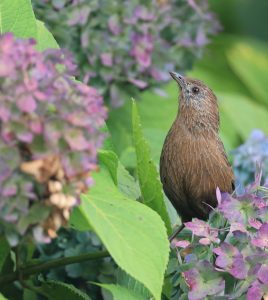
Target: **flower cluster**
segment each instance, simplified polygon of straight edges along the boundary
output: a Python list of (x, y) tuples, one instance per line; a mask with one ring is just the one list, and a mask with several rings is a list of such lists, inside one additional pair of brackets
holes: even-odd
[(191, 222), (187, 222), (185, 226), (189, 230), (190, 236), (181, 240), (176, 240), (172, 243), (176, 250), (178, 258), (178, 265), (173, 271), (173, 276), (176, 287), (174, 294), (174, 299), (178, 299), (200, 300), (210, 296), (215, 297), (224, 297), (224, 299), (238, 299), (261, 300), (264, 295), (268, 293), (268, 186), (260, 186), (261, 176), (260, 171), (256, 176), (254, 183), (247, 187), (243, 195), (238, 196), (217, 192), (217, 196), (219, 204), (217, 209), (212, 212), (207, 223), (196, 219)]
[(262, 131), (258, 130), (254, 130), (247, 141), (232, 152), (233, 158), (233, 163), (234, 171), (236, 176), (239, 180), (238, 184), (244, 186), (253, 180), (256, 167), (256, 164), (261, 164), (263, 173), (263, 177), (264, 181), (268, 180), (268, 136), (263, 133)]
[(106, 116), (106, 110), (103, 106), (102, 98), (94, 88), (77, 82), (71, 77), (74, 73), (75, 69), (69, 54), (60, 50), (47, 50), (42, 53), (37, 52), (34, 40), (16, 40), (13, 35), (8, 33), (0, 37), (0, 189), (0, 209), (1, 227), (4, 227), (11, 244), (16, 244), (19, 235), (32, 231), (36, 238), (43, 241), (47, 241), (56, 236), (57, 229), (68, 221), (71, 208), (79, 202), (79, 194), (88, 189), (92, 181), (90, 172), (96, 169), (96, 153), (102, 142), (104, 136), (100, 132)]
[(85, 82), (92, 78), (91, 82), (102, 89), (103, 95), (107, 96), (113, 106), (119, 106), (123, 100), (138, 89), (143, 89), (157, 83), (169, 79), (168, 71), (175, 69), (182, 71), (191, 67), (194, 60), (201, 55), (202, 49), (208, 42), (209, 36), (215, 34), (219, 29), (219, 25), (213, 14), (209, 10), (207, 0), (196, 1), (192, 0), (154, 0), (146, 1), (134, 0), (107, 1), (67, 0), (58, 1), (48, 0), (33, 0), (36, 16), (45, 22), (61, 46), (70, 49), (75, 54), (78, 65)]

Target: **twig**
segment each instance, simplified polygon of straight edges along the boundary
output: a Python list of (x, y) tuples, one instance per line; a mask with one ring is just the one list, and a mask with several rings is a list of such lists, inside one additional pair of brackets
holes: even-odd
[(109, 255), (108, 251), (100, 251), (98, 252), (88, 253), (76, 256), (73, 256), (61, 258), (56, 259), (41, 263), (39, 263), (27, 266), (22, 266), (14, 272), (0, 277), (0, 287), (4, 285), (4, 284), (8, 284), (21, 279), (19, 278), (24, 279), (29, 276), (44, 271), (54, 268), (71, 264), (78, 263), (90, 260), (100, 259), (101, 258), (108, 257)]

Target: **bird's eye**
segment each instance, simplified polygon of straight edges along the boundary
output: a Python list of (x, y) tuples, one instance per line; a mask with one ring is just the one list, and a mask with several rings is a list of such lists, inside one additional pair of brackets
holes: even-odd
[(192, 92), (195, 94), (199, 93), (199, 88), (195, 86), (192, 88)]

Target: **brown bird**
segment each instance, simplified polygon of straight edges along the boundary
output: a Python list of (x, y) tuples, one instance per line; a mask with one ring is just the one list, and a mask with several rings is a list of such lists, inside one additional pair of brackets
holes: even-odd
[(184, 77), (179, 74), (174, 72), (170, 72), (173, 79), (179, 84), (181, 91), (180, 96), (179, 111), (176, 118), (167, 135), (164, 143), (160, 160), (160, 176), (164, 191), (167, 196), (181, 217), (182, 223), (181, 227), (172, 235), (171, 239), (181, 231), (184, 227), (183, 223), (189, 221), (193, 218), (197, 218), (207, 220), (212, 207), (217, 207), (216, 190), (217, 186), (223, 192), (227, 192), (231, 193), (234, 189), (234, 177), (232, 169), (228, 161), (223, 144), (219, 136), (219, 116), (217, 99), (213, 92), (201, 81)]

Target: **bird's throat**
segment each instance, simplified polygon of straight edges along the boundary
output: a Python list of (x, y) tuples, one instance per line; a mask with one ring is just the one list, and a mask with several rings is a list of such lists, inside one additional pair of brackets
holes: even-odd
[(178, 114), (178, 121), (184, 125), (190, 132), (198, 134), (203, 134), (201, 133), (207, 134), (211, 132), (217, 133), (219, 129), (219, 119), (218, 115), (214, 113), (210, 113), (207, 111), (203, 111), (197, 110), (194, 108), (190, 106), (184, 106), (186, 107), (181, 107), (181, 109)]

